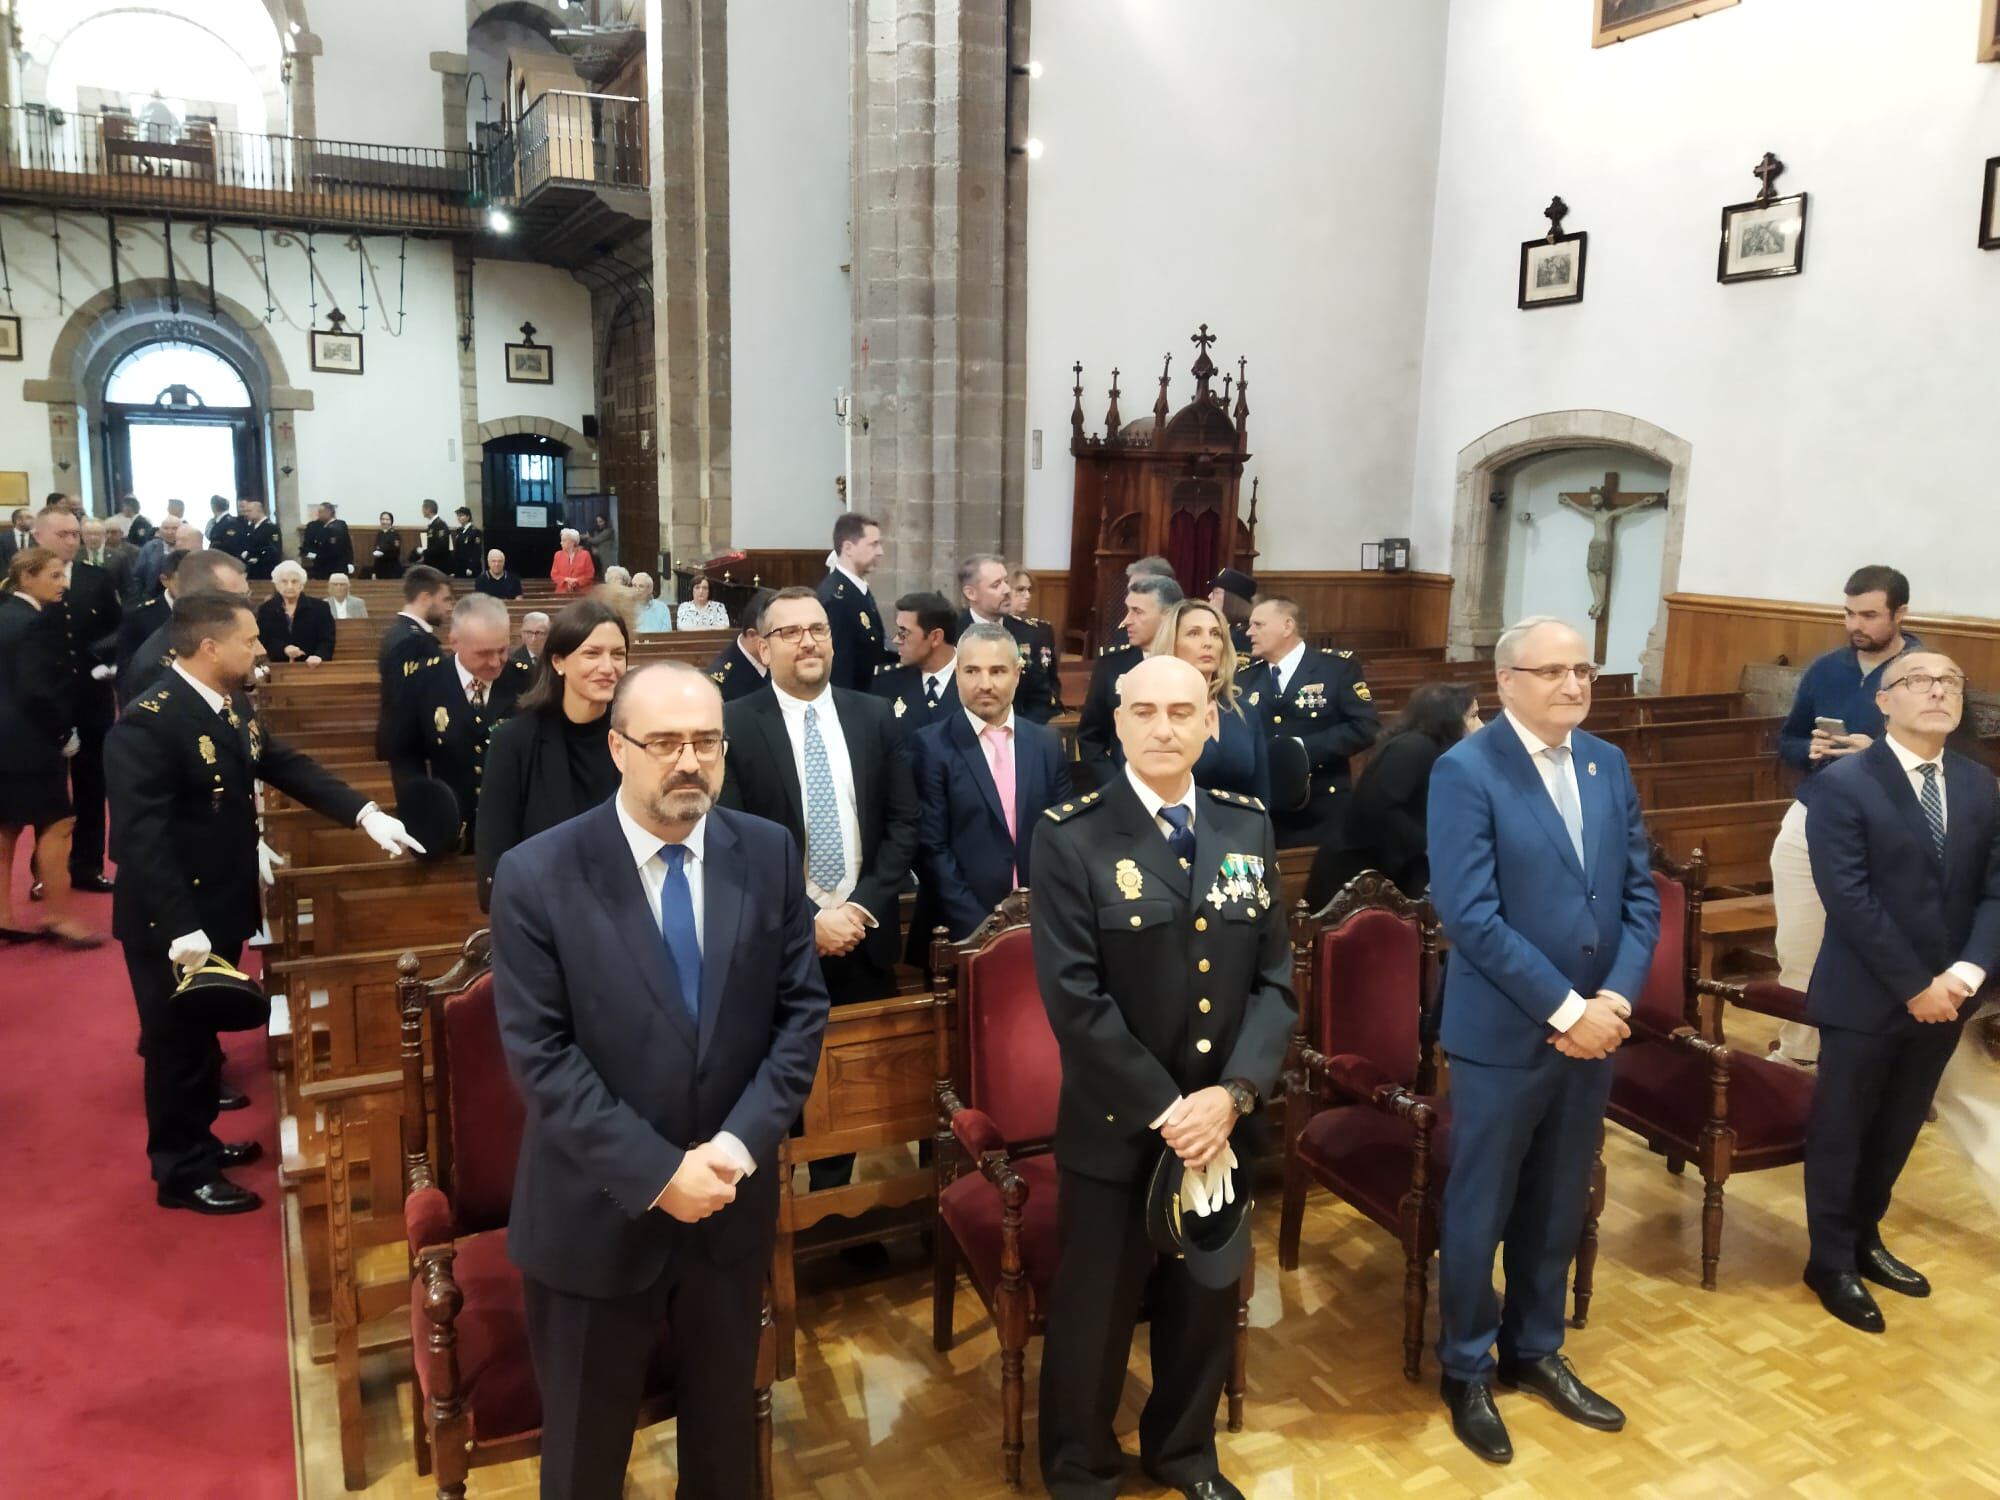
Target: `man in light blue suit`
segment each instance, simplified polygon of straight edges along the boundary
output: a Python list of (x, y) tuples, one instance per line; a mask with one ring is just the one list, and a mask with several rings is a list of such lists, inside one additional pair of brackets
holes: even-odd
[[(1587, 1205), (1591, 1169), (1611, 1080), (1610, 1055), (1630, 1032), (1625, 1021), (1650, 965), (1660, 919), (1636, 789), (1621, 751), (1582, 731), (1596, 671), (1583, 636), (1562, 621), (1537, 616), (1509, 628), (1495, 645), (1496, 679), (1503, 714), (1438, 759), (1428, 803), (1433, 902), (1451, 943), (1440, 1035), (1451, 1064), (1451, 1163), (1444, 1194), (1440, 1254), (1440, 1386), (1460, 1441), (1491, 1463), (1510, 1461), (1512, 1446), (1491, 1395), (1492, 1382), (1535, 1391), (1571, 1420), (1609, 1432), (1623, 1427), (1624, 1413), (1584, 1385), (1561, 1354), (1567, 1272)], [(1493, 1254), (1504, 1243), (1505, 1306), (1495, 1301)]]

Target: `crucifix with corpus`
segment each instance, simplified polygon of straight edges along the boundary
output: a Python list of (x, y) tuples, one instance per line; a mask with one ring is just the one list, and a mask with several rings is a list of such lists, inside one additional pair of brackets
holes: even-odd
[(1618, 523), (1631, 514), (1664, 505), (1668, 498), (1665, 492), (1620, 493), (1620, 475), (1615, 471), (1606, 472), (1603, 484), (1581, 493), (1567, 492), (1558, 494), (1559, 503), (1588, 520), (1594, 529), (1586, 561), (1592, 601), (1588, 613), (1596, 623), (1594, 650), (1596, 662), (1603, 664), (1608, 650), (1608, 602), (1612, 576), (1614, 536)]

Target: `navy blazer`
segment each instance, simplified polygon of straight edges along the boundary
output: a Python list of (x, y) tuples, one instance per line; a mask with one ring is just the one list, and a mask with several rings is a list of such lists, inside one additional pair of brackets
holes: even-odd
[[(559, 1290), (590, 1297), (630, 1296), (655, 1281), (673, 1255), (701, 1251), (717, 1264), (764, 1261), (772, 1252), (780, 1187), (776, 1153), (811, 1090), (828, 1010), (796, 846), (784, 828), (719, 806), (709, 813), (704, 835), (703, 969), (698, 1024), (685, 1005), (612, 801), (508, 850), (499, 862), (491, 903), (495, 997), (502, 1042), (526, 1110), (509, 1226), (509, 1254), (525, 1273)], [(689, 1226), (650, 1206), (675, 1173), (687, 1149), (726, 1131), (741, 1140), (758, 1165), (729, 1206)]]
[(1924, 1025), (1910, 1016), (1905, 1006), (1953, 963), (1966, 960), (1992, 974), (2000, 960), (2000, 790), (1991, 771), (1953, 750), (1944, 754), (1946, 837), (1943, 864), (1936, 859), (1919, 799), (1886, 737), (1817, 773), (1808, 819), (1808, 839), (1815, 884), (1827, 913), (1826, 931), (1808, 988), (1808, 1013), (1819, 1024), (1885, 1035)]
[(913, 925), (913, 947), (927, 955), (932, 926), (942, 923), (955, 941), (969, 935), (1018, 882), (1029, 886), (1032, 830), (1046, 812), (1069, 796), (1069, 777), (1059, 735), (1044, 726), (1014, 714), (1015, 836), (1010, 836), (989, 764), (964, 710), (957, 710), (915, 734), (910, 743), (920, 806), (918, 856), (919, 888)]
[(1580, 866), (1564, 823), (1520, 736), (1503, 714), (1439, 758), (1431, 774), (1427, 816), (1432, 902), (1452, 946), (1446, 981), (1441, 1037), (1448, 1054), (1497, 1066), (1527, 1066), (1538, 1060), (1551, 1033), (1548, 1021), (1572, 990), (1587, 999), (1605, 988), (1636, 1002), (1650, 965), (1660, 917), (1638, 796), (1622, 751), (1579, 729), (1570, 734), (1584, 829), (1585, 862)]

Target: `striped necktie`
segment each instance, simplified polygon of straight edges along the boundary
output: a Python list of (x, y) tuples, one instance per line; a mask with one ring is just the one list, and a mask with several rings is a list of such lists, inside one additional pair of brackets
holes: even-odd
[(1944, 858), (1946, 833), (1942, 795), (1938, 775), (1938, 766), (1934, 763), (1925, 763), (1918, 768), (1923, 778), (1920, 803), (1932, 843), (1934, 856), (1941, 864)]

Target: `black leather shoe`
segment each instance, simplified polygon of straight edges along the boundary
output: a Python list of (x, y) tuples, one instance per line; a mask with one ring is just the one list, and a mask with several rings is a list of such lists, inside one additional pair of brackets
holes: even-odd
[(223, 1082), (219, 1087), (217, 1106), (219, 1111), (232, 1111), (247, 1108), (250, 1101), (246, 1093)]
[(1862, 1246), (1857, 1253), (1857, 1270), (1862, 1277), (1906, 1296), (1923, 1299), (1931, 1294), (1931, 1286), (1926, 1277), (1892, 1255), (1879, 1241)]
[(225, 1168), (245, 1166), (260, 1160), (263, 1154), (262, 1145), (258, 1140), (221, 1144), (218, 1153), (218, 1163)]
[(250, 1212), (261, 1206), (262, 1201), (259, 1195), (218, 1175), (207, 1181), (183, 1188), (158, 1187), (157, 1202), (162, 1207), (185, 1209), (207, 1215), (223, 1215)]
[(1184, 1485), (1177, 1485), (1152, 1475), (1148, 1475), (1154, 1482), (1177, 1491), (1188, 1500), (1245, 1500), (1243, 1493), (1239, 1488), (1219, 1474)]
[(1489, 1385), (1483, 1381), (1460, 1381), (1445, 1375), (1440, 1382), (1440, 1392), (1450, 1412), (1454, 1433), (1467, 1448), (1486, 1461), (1497, 1464), (1510, 1463), (1514, 1454), (1506, 1428), (1494, 1404)]
[(1611, 1432), (1622, 1430), (1627, 1419), (1621, 1409), (1596, 1393), (1582, 1382), (1568, 1359), (1560, 1355), (1550, 1355), (1531, 1360), (1501, 1361), (1496, 1377), (1502, 1386), (1530, 1391), (1543, 1397), (1562, 1415), (1580, 1424), (1597, 1430)]
[(71, 887), (74, 892), (98, 894), (111, 894), (114, 889), (114, 884), (100, 873), (73, 877)]
[(1824, 1308), (1839, 1320), (1863, 1332), (1878, 1334), (1885, 1332), (1885, 1322), (1880, 1310), (1857, 1272), (1830, 1272), (1808, 1265), (1803, 1277), (1804, 1283), (1817, 1294)]

